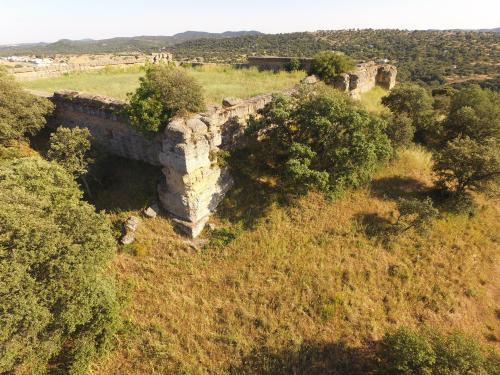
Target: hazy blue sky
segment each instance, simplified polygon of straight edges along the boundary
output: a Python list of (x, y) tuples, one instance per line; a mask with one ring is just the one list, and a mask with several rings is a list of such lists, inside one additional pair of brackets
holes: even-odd
[(366, 28), (444, 29), (449, 28), (487, 28), (500, 27), (500, 0), (286, 0), (179, 0), (175, 1), (147, 0), (0, 0), (0, 44), (42, 41), (53, 41), (63, 38), (75, 39), (143, 35), (168, 35), (188, 30), (196, 30), (218, 32), (229, 30), (256, 30), (271, 33), (325, 29)]

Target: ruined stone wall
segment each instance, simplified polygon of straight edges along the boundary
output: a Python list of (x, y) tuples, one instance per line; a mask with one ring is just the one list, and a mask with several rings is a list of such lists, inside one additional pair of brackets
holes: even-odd
[(56, 107), (54, 115), (49, 122), (49, 126), (56, 127), (62, 125), (66, 127), (77, 127), (88, 128), (96, 143), (100, 144), (106, 151), (125, 158), (142, 161), (154, 165), (160, 165), (159, 158), (161, 146), (160, 136), (149, 138), (133, 129), (128, 123), (127, 119), (120, 113), (125, 103), (115, 99), (101, 96), (72, 92), (56, 92), (51, 98)]
[[(248, 66), (255, 67), (260, 70), (264, 70), (281, 71), (286, 70), (293, 57), (278, 57), (263, 56), (259, 57), (248, 57)], [(307, 72), (307, 73), (311, 73), (312, 69), (312, 58), (297, 58), (301, 65), (301, 69)]]
[[(180, 229), (190, 236), (195, 237), (200, 234), (209, 218), (233, 183), (228, 169), (217, 164), (217, 155), (220, 150), (229, 150), (238, 148), (250, 116), (255, 114), (273, 98), (271, 94), (262, 95), (246, 100), (225, 100), (225, 106), (215, 107), (205, 113), (199, 113), (185, 119), (173, 119), (166, 127), (163, 133), (150, 138), (135, 131), (120, 112), (125, 103), (110, 98), (78, 93), (64, 92), (54, 94), (52, 99), (56, 105), (56, 110), (52, 125), (59, 125), (85, 127), (90, 130), (96, 140), (108, 151), (123, 157), (138, 160), (162, 167), (163, 177), (158, 187), (158, 196), (162, 207), (179, 225)], [(372, 63), (363, 66), (354, 73), (343, 75), (337, 86), (352, 95), (368, 90), (378, 83), (389, 90), (395, 83), (396, 69), (388, 65), (381, 66)], [(284, 90), (290, 94), (294, 89)]]

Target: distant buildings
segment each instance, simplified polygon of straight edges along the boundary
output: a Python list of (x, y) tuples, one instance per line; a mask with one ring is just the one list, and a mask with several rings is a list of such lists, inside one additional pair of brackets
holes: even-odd
[(31, 64), (37, 66), (48, 66), (52, 64), (53, 64), (53, 60), (49, 58), (39, 58), (31, 56), (12, 56), (6, 57), (1, 59), (9, 62), (20, 63)]

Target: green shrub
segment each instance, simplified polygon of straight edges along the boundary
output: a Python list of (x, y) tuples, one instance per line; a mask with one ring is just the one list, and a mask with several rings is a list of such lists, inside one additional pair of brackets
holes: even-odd
[(437, 131), (437, 124), (433, 107), (433, 98), (427, 89), (416, 84), (401, 84), (396, 87), (386, 96), (382, 100), (382, 104), (390, 109), (393, 115), (400, 121), (404, 121), (404, 125), (408, 127), (408, 119), (411, 119), (411, 125), (414, 129), (414, 140), (422, 144), (427, 145), (434, 141), (434, 135)]
[(405, 328), (401, 328), (396, 331), (386, 334), (383, 339), (379, 351), (379, 356), (382, 362), (382, 366), (381, 373), (389, 375), (432, 375), (434, 366), (436, 362), (436, 355), (431, 345), (426, 338), (411, 330)]
[(378, 350), (378, 357), (380, 361), (380, 373), (388, 375), (497, 375), (499, 357), (496, 352), (489, 352), (474, 339), (459, 332), (455, 332), (447, 336), (427, 331), (420, 333), (404, 327), (385, 335)]
[(387, 159), (392, 151), (389, 140), (384, 133), (385, 122), (379, 118), (371, 115), (351, 102), (348, 98), (332, 88), (325, 86), (311, 87), (302, 87), (295, 96), (276, 95), (260, 112), (261, 118), (253, 122), (248, 129), (252, 147), (250, 151), (256, 155), (256, 160), (260, 160), (273, 169), (280, 175), (290, 191), (301, 193), (314, 189), (329, 192), (337, 192), (347, 187), (355, 187), (368, 183), (378, 163)]
[(38, 158), (23, 158), (0, 163), (0, 281), (0, 366), (0, 373), (25, 373), (42, 374), (50, 372), (64, 374), (82, 374), (87, 371), (90, 360), (108, 347), (116, 326), (117, 318), (117, 305), (114, 281), (108, 274), (107, 265), (114, 253), (115, 244), (110, 227), (104, 215), (96, 213), (94, 208), (81, 200), (82, 195), (73, 177), (58, 165)]
[(435, 153), (435, 163), (433, 168), (438, 180), (438, 184), (442, 189), (447, 190), (457, 195), (464, 195), (468, 189), (483, 191), (489, 190), (500, 181), (500, 151), (497, 142), (492, 138), (486, 138), (479, 141), (475, 141), (467, 136), (460, 137), (448, 142), (445, 147)]
[(292, 72), (299, 71), (301, 68), (301, 63), (299, 59), (297, 58), (291, 58), (287, 65), (286, 64), (286, 69), (288, 72)]
[(389, 120), (388, 125), (386, 129), (386, 133), (391, 142), (394, 149), (398, 149), (406, 147), (410, 145), (413, 141), (416, 130), (410, 117), (406, 114), (400, 114), (398, 115), (392, 115)]
[(91, 135), (88, 129), (84, 128), (71, 128), (59, 127), (50, 137), (50, 143), (47, 155), (48, 159), (58, 162), (64, 169), (75, 176), (80, 176), (87, 173), (88, 166), (91, 161), (87, 156), (91, 146), (91, 142), (90, 141)]
[(53, 110), (53, 104), (48, 100), (44, 98), (34, 96), (23, 90), (21, 86), (0, 67), (0, 144), (6, 144), (11, 141), (21, 139), (26, 135), (33, 135), (43, 127), (46, 123), (46, 118)]
[(443, 144), (459, 137), (468, 137), (481, 143), (485, 138), (494, 138), (497, 142), (500, 138), (500, 94), (486, 89), (482, 89), (477, 85), (472, 85), (454, 93), (451, 98), (449, 115), (444, 122), (444, 135)]
[(332, 81), (335, 77), (342, 73), (347, 72), (351, 70), (355, 67), (355, 62), (347, 56), (342, 54), (331, 51), (323, 51), (315, 55), (312, 62), (312, 72), (318, 76), (322, 80), (326, 82)]
[(146, 133), (155, 133), (161, 131), (169, 120), (176, 116), (184, 116), (190, 113), (197, 112), (204, 110), (205, 106), (202, 87), (198, 84), (194, 78), (189, 75), (181, 68), (176, 67), (172, 65), (162, 63), (157, 65), (147, 65), (145, 76), (140, 78), (140, 85), (136, 92), (129, 94), (130, 103), (127, 109), (128, 115), (133, 126), (139, 130)]
[(402, 198), (398, 200), (397, 205), (400, 215), (397, 224), (403, 232), (413, 228), (419, 231), (424, 231), (438, 215), (439, 211), (435, 208), (431, 199), (427, 197), (425, 200), (413, 199), (406, 199)]

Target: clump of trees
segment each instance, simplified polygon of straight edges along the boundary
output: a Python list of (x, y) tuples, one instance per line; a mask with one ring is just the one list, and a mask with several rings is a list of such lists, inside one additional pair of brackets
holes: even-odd
[(12, 142), (22, 140), (27, 135), (33, 135), (41, 129), (46, 123), (46, 118), (53, 110), (53, 104), (47, 99), (32, 95), (22, 89), (19, 84), (0, 67), (0, 145), (5, 146)]
[(389, 140), (384, 133), (385, 122), (379, 118), (371, 115), (353, 103), (344, 95), (329, 87), (320, 85), (316, 87), (303, 87), (293, 96), (277, 95), (260, 112), (260, 118), (252, 123), (248, 130), (248, 134), (253, 141), (251, 151), (260, 160), (273, 167), (291, 191), (302, 193), (312, 190), (318, 190), (326, 192), (337, 192), (349, 187), (357, 187), (369, 181), (378, 164), (388, 158), (392, 152)]
[(86, 154), (90, 146), (88, 130), (59, 128), (52, 136), (48, 157), (54, 161), (48, 161), (37, 156), (21, 158), (18, 153), (6, 153), (1, 149), (13, 149), (10, 145), (34, 134), (44, 126), (53, 106), (48, 100), (30, 95), (2, 71), (0, 77), (0, 302), (0, 374), (24, 373), (29, 374), (82, 374), (87, 372), (91, 360), (109, 346), (118, 323), (118, 306), (115, 283), (107, 268), (117, 246), (105, 214), (96, 213), (94, 207), (83, 201), (81, 192), (75, 178), (87, 172), (88, 159)]
[(0, 162), (0, 288), (0, 373), (15, 373), (19, 372), (41, 374), (51, 372), (66, 374), (82, 374), (88, 369), (89, 361), (98, 353), (106, 349), (116, 328), (117, 316), (117, 300), (114, 282), (107, 272), (107, 265), (114, 253), (115, 242), (108, 222), (103, 214), (96, 213), (92, 206), (82, 201), (82, 195), (74, 178), (56, 163), (46, 161), (38, 157), (32, 157)]
[(352, 59), (347, 56), (340, 53), (335, 52), (331, 51), (323, 51), (316, 54), (313, 59), (312, 64), (312, 72), (325, 82), (330, 82), (336, 77), (340, 74), (345, 73), (351, 70), (355, 67), (355, 63)]
[(488, 352), (474, 339), (459, 332), (455, 332), (449, 335), (443, 335), (432, 331), (418, 332), (404, 327), (388, 333), (384, 337), (378, 351), (378, 357), (380, 361), (379, 374), (396, 375), (438, 375), (479, 374), (490, 375), (497, 374), (500, 357), (494, 352)]
[(500, 177), (500, 94), (472, 84), (460, 90), (448, 89), (435, 90), (433, 98), (428, 90), (415, 84), (405, 84), (396, 88), (381, 101), (391, 110), (391, 122), (387, 132), (395, 147), (407, 144), (411, 139), (427, 147), (433, 152), (435, 173), (438, 187), (449, 194), (457, 204), (467, 201), (463, 199), (472, 191), (494, 191)]
[(140, 78), (140, 84), (135, 93), (130, 93), (129, 96), (130, 103), (127, 109), (128, 115), (132, 124), (139, 130), (146, 133), (155, 133), (161, 131), (171, 118), (205, 110), (205, 104), (202, 87), (197, 81), (184, 70), (171, 64), (165, 64), (147, 65), (145, 76)]

